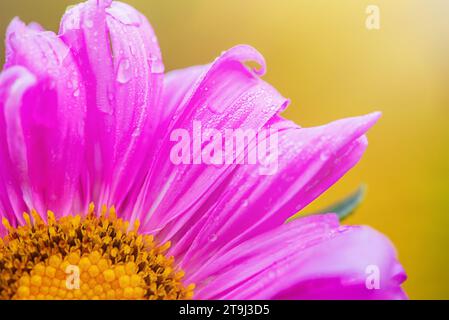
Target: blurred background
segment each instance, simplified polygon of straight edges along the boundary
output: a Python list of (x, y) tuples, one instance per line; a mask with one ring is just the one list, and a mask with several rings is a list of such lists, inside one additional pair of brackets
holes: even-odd
[[(379, 0), (373, 1), (293, 0), (126, 0), (149, 18), (158, 35), (167, 70), (210, 62), (224, 50), (241, 43), (250, 44), (262, 52), (268, 62), (268, 74), (264, 77), (285, 96), (291, 98), (292, 103), (285, 116), (304, 126), (320, 125), (339, 118), (367, 113), (376, 110), (383, 111), (383, 118), (369, 133), (370, 147), (359, 165), (336, 185), (305, 211), (313, 211), (328, 205), (352, 192), (363, 182), (369, 186), (365, 201), (355, 215), (346, 221), (352, 224), (368, 224), (388, 235), (397, 247), (400, 259), (409, 275), (405, 288), (411, 299), (449, 299), (449, 89), (449, 2), (444, 0)], [(13, 16), (19, 16), (27, 22), (36, 21), (48, 29), (57, 31), (60, 18), (66, 7), (80, 1), (58, 0), (0, 0), (0, 29), (3, 33)], [(375, 4), (380, 8), (380, 30), (368, 30), (364, 24), (367, 18), (366, 7)], [(2, 42), (0, 57), (3, 64), (4, 46)]]

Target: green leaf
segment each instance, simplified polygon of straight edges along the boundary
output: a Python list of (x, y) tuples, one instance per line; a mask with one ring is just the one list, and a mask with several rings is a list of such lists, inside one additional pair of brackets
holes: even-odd
[(344, 199), (316, 213), (316, 214), (329, 213), (336, 213), (339, 218), (341, 222), (343, 220), (352, 214), (357, 209), (364, 199), (366, 192), (366, 185), (362, 185), (357, 189), (358, 190)]
[[(353, 213), (354, 213), (364, 199), (366, 191), (366, 185), (361, 185), (356, 191), (344, 199), (326, 208), (319, 211), (311, 214), (311, 215), (318, 214), (335, 213), (339, 217), (340, 221), (342, 221)], [(295, 220), (297, 218), (303, 217), (303, 215), (295, 215), (287, 221)]]

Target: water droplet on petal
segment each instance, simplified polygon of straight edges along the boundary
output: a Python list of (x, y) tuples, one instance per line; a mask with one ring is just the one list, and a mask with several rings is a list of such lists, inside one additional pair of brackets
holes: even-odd
[(108, 99), (110, 103), (112, 103), (114, 99), (114, 94), (112, 92), (108, 92)]
[(85, 26), (90, 29), (91, 28), (93, 27), (93, 21), (89, 19), (88, 18), (85, 22)]
[(51, 89), (55, 89), (56, 87), (56, 82), (53, 80), (51, 80), (49, 87)]
[(133, 137), (135, 138), (140, 136), (141, 134), (141, 128), (138, 128), (134, 130), (132, 134), (132, 138)]
[(216, 234), (211, 234), (208, 239), (210, 242), (214, 242), (217, 241), (218, 237)]
[(70, 53), (70, 48), (68, 46), (64, 46), (64, 47), (61, 52), (59, 56), (58, 57), (58, 61), (60, 65), (63, 65)]
[(72, 81), (73, 88), (78, 88), (78, 79), (77, 78), (73, 78)]
[(130, 62), (128, 59), (125, 59), (121, 60), (118, 67), (117, 76), (117, 81), (122, 84), (126, 84), (127, 83), (130, 81), (132, 75), (132, 71), (130, 67)]
[(150, 55), (148, 61), (151, 73), (163, 73), (164, 71), (164, 66), (161, 59), (154, 55)]
[(79, 97), (80, 94), (80, 90), (78, 89), (76, 89), (73, 94), (74, 97)]
[(329, 154), (326, 152), (324, 152), (320, 154), (320, 160), (324, 162), (328, 160), (329, 158)]

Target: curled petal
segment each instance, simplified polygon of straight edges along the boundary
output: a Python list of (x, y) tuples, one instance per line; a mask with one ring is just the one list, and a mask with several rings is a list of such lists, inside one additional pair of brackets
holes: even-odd
[[(226, 164), (214, 166), (195, 162), (199, 159), (202, 147), (196, 148), (193, 140), (201, 138), (195, 124), (216, 130), (222, 134), (228, 129), (252, 130), (256, 132), (287, 106), (288, 101), (244, 65), (247, 60), (255, 60), (261, 64), (264, 70), (263, 57), (254, 49), (247, 46), (237, 46), (224, 53), (210, 65), (179, 71), (169, 76), (170, 81), (165, 91), (168, 94), (180, 89), (186, 96), (177, 96), (171, 100), (164, 94), (164, 101), (170, 101), (168, 113), (171, 118), (166, 135), (161, 141), (157, 157), (146, 182), (135, 212), (144, 212), (143, 225), (148, 232), (159, 230), (178, 217), (184, 221), (189, 220), (206, 198), (232, 170), (233, 164)], [(175, 143), (171, 138), (171, 134), (180, 130), (186, 132), (191, 139), (192, 163), (174, 164), (170, 157), (171, 150)], [(189, 87), (183, 80), (189, 83)]]

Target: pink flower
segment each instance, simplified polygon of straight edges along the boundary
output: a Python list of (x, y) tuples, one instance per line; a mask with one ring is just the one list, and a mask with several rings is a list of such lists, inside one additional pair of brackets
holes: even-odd
[[(139, 234), (154, 235), (158, 247), (170, 240), (171, 248), (159, 259), (166, 259), (160, 272), (177, 283), (176, 270), (183, 270), (185, 275), (178, 287), (191, 292), (196, 299), (405, 299), (401, 286), (406, 277), (391, 243), (384, 236), (368, 227), (340, 226), (337, 215), (332, 214), (311, 216), (285, 223), (287, 219), (305, 207), (332, 185), (359, 161), (367, 145), (366, 132), (379, 118), (379, 113), (337, 121), (321, 127), (302, 128), (278, 116), (289, 104), (275, 89), (260, 78), (265, 73), (265, 61), (261, 54), (249, 46), (237, 46), (223, 53), (211, 64), (165, 73), (157, 39), (148, 21), (137, 11), (124, 3), (98, 0), (90, 0), (68, 10), (63, 17), (59, 33), (46, 32), (36, 24), (26, 25), (16, 18), (9, 26), (6, 39), (6, 62), (0, 78), (0, 214), (7, 228), (1, 229), (0, 264), (7, 265), (7, 253), (12, 257), (14, 239), (27, 236), (33, 224), (21, 213), (35, 210), (41, 214), (52, 209), (58, 219), (89, 210), (89, 203), (114, 205), (120, 218), (131, 223), (140, 222)], [(274, 127), (278, 135), (278, 169), (271, 175), (259, 175), (260, 164), (176, 164), (169, 158), (173, 144), (169, 134), (179, 127), (192, 134), (195, 120), (224, 133), (226, 129), (250, 129), (257, 132)], [(37, 262), (49, 268), (54, 261), (70, 260), (69, 252), (80, 258), (87, 256), (96, 264), (85, 246), (71, 244), (70, 231), (61, 227), (47, 233), (62, 231), (65, 251), (56, 244), (30, 266), (18, 270), (17, 284), (6, 281), (7, 270), (0, 274), (0, 297), (18, 296), (39, 298)], [(169, 289), (165, 288), (164, 294), (156, 292), (150, 280), (145, 280), (143, 295), (170, 298)], [(135, 262), (131, 254), (123, 250), (123, 260), (110, 260), (108, 266), (114, 270), (114, 264)], [(119, 278), (125, 298), (138, 293)], [(245, 63), (253, 60), (261, 65), (260, 70), (250, 70)], [(57, 223), (44, 213), (45, 229)], [(33, 241), (51, 236), (37, 232)], [(100, 256), (109, 257), (110, 251), (100, 248)], [(39, 219), (35, 215), (34, 224), (39, 226)], [(134, 272), (136, 279), (143, 273)], [(123, 242), (115, 248), (122, 250)]]

